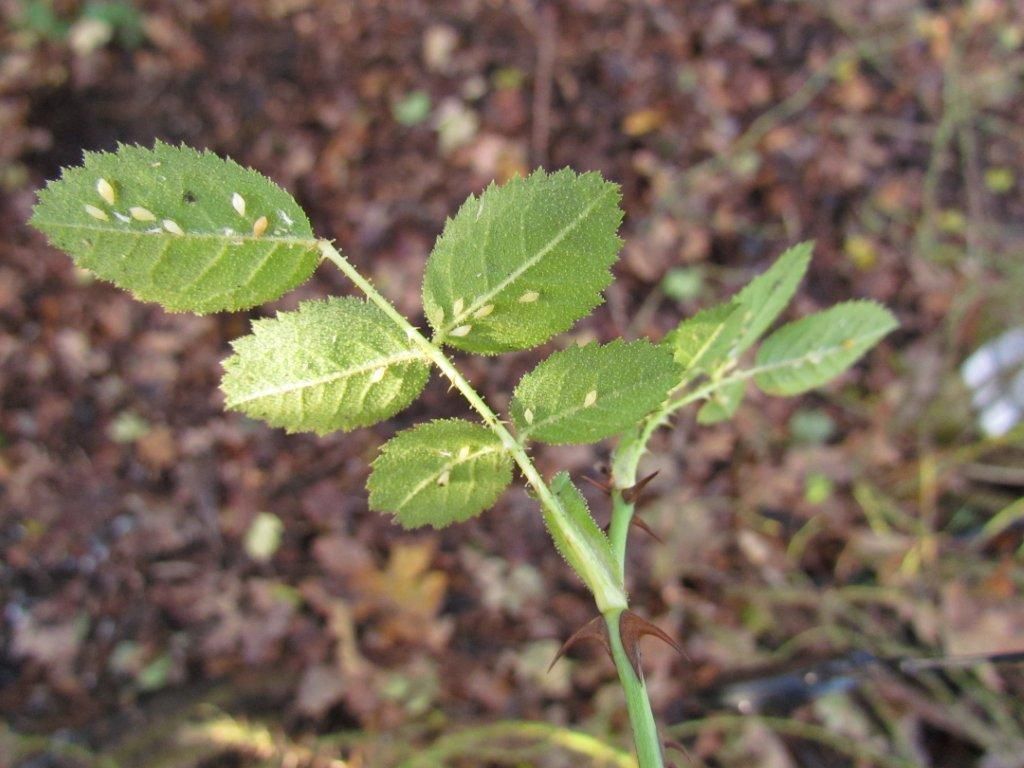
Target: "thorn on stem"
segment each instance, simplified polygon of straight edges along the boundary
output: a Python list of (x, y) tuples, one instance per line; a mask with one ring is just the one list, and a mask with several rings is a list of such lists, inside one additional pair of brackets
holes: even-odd
[(548, 668), (549, 672), (561, 657), (580, 641), (587, 640), (595, 640), (601, 643), (611, 659), (612, 656), (607, 627), (602, 616), (597, 616), (585, 624), (566, 640), (556, 654)]
[(619, 631), (623, 646), (634, 670), (638, 678), (641, 678), (639, 640), (646, 635), (653, 636), (667, 643), (681, 655), (686, 656), (685, 652), (682, 647), (661, 629), (652, 623), (632, 612), (627, 610), (622, 613), (619, 622)]
[(599, 480), (586, 475), (582, 475), (582, 480), (610, 496), (612, 492), (612, 487), (608, 482)]
[(664, 544), (664, 540), (651, 529), (649, 525), (635, 514), (634, 515), (631, 520), (631, 524), (643, 531), (660, 544)]
[[(670, 739), (664, 739), (663, 744), (666, 749), (673, 749), (684, 755), (689, 762), (693, 763), (694, 761), (693, 757), (685, 745), (678, 741)], [(670, 761), (667, 765), (673, 765)]]
[(633, 485), (628, 488), (622, 490), (622, 494), (623, 500), (630, 504), (637, 504), (639, 501), (647, 485), (659, 474), (660, 470), (657, 470), (649, 474)]

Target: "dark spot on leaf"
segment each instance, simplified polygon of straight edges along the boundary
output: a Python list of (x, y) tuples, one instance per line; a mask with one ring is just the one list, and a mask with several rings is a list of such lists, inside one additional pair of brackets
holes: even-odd
[(194, 204), (197, 200), (196, 195), (191, 191), (186, 190), (183, 194), (182, 199), (184, 203), (190, 204)]

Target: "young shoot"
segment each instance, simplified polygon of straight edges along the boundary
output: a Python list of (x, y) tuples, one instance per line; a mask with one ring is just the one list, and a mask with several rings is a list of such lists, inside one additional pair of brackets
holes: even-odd
[[(407, 527), (442, 526), (470, 519), (492, 507), (519, 472), (535, 497), (554, 544), (593, 596), (599, 618), (573, 637), (596, 636), (609, 650), (624, 688), (640, 768), (663, 766), (662, 748), (644, 684), (637, 645), (643, 635), (668, 636), (629, 610), (624, 571), (626, 543), (639, 491), (638, 464), (652, 434), (680, 409), (696, 403), (701, 424), (731, 418), (751, 383), (771, 395), (794, 395), (822, 385), (848, 368), (897, 325), (890, 311), (869, 301), (849, 301), (782, 326), (760, 341), (788, 305), (809, 265), (811, 244), (797, 244), (729, 301), (684, 320), (664, 340), (612, 341), (555, 351), (516, 385), (506, 419), (499, 418), (450, 360), (446, 348), (489, 356), (531, 349), (568, 330), (602, 303), (620, 247), (620, 189), (596, 173), (538, 171), (470, 197), (447, 223), (428, 260), (421, 290), (430, 335), (418, 331), (328, 240), (315, 236), (305, 214), (289, 194), (261, 175), (212, 154), (158, 143), (152, 149), (122, 145), (114, 153), (86, 153), (84, 162), (41, 190), (31, 223), (81, 266), (139, 298), (175, 311), (202, 313), (242, 310), (273, 301), (309, 278), (321, 260), (337, 266), (364, 296), (305, 301), (296, 310), (253, 321), (251, 334), (234, 341), (221, 384), (227, 407), (291, 432), (327, 433), (357, 429), (388, 420), (418, 398), (435, 368), (468, 403), (478, 419), (437, 419), (401, 431), (383, 446), (368, 478), (369, 506)], [(612, 519), (607, 535), (596, 523), (582, 494), (565, 471), (545, 479), (527, 453), (531, 444), (585, 444), (616, 437), (610, 485)]]

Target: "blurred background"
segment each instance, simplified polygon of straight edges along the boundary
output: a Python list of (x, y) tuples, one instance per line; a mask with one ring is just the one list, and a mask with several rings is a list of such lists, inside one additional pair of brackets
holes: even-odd
[[(635, 534), (628, 573), (634, 606), (684, 645), (686, 659), (652, 641), (643, 659), (654, 704), (677, 766), (978, 766), (1024, 766), (1024, 669), (981, 661), (940, 670), (886, 660), (1005, 652), (1024, 649), (1024, 194), (1024, 11), (1015, 0), (718, 1), (274, 0), (240, 2), (0, 0), (0, 712), (0, 766), (173, 767), (630, 766), (628, 722), (612, 665), (599, 648), (582, 647), (546, 671), (561, 642), (592, 616), (591, 600), (551, 547), (534, 504), (520, 488), (476, 521), (441, 531), (405, 532), (368, 510), (363, 486), (374, 451), (392, 432), (428, 417), (466, 413), (437, 379), (418, 403), (386, 426), (323, 438), (288, 435), (222, 410), (219, 362), (253, 317), (351, 287), (331, 268), (271, 308), (207, 318), (168, 314), (90, 278), (25, 226), (38, 187), (88, 150), (159, 139), (209, 148), (260, 170), (292, 191), (315, 223), (407, 314), (418, 317), (422, 265), (446, 218), (469, 193), (537, 166), (599, 170), (624, 188), (624, 251), (606, 304), (569, 339), (662, 335), (682, 318), (729, 295), (792, 243), (813, 237), (817, 254), (790, 317), (848, 298), (874, 298), (896, 311), (902, 327), (838, 382), (811, 396), (776, 400), (751, 392), (732, 423), (697, 429), (692, 413), (658, 435), (644, 471), (658, 470), (642, 514), (661, 542)], [(457, 363), (497, 407), (544, 351)], [(537, 450), (541, 469), (598, 477), (609, 446)], [(592, 509), (606, 521), (607, 500), (589, 488)]]

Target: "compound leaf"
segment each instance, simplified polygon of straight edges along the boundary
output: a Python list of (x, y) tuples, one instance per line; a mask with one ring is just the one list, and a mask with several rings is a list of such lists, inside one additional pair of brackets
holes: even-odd
[(475, 516), (492, 506), (511, 481), (511, 458), (498, 437), (485, 426), (458, 419), (430, 421), (399, 433), (383, 446), (380, 456), (374, 461), (368, 483), (370, 507), (378, 511), (393, 513), (402, 526), (409, 528), (427, 525), (440, 527)]
[(790, 248), (765, 272), (752, 280), (734, 297), (734, 301), (743, 307), (742, 320), (730, 353), (732, 357), (737, 357), (757, 340), (787, 306), (807, 270), (814, 243), (804, 242)]
[(152, 149), (121, 145), (115, 153), (85, 152), (83, 166), (64, 169), (61, 177), (42, 190), (31, 221), (53, 244), (69, 253), (76, 264), (144, 300), (158, 302), (169, 310), (202, 313), (247, 308), (276, 299), (311, 276), (319, 258), (310, 224), (300, 207), (288, 193), (258, 173), (210, 153), (158, 143)]
[(564, 511), (564, 515), (556, 517), (550, 509), (544, 508), (544, 518), (557, 550), (596, 596), (621, 591), (621, 582), (608, 538), (596, 523), (582, 494), (572, 482), (567, 472), (558, 472), (551, 482), (550, 488)]
[(825, 383), (849, 367), (883, 337), (899, 325), (890, 311), (871, 301), (853, 301), (840, 304), (781, 327), (764, 341), (757, 353), (755, 381), (760, 388), (769, 394), (790, 395), (801, 393)]
[(290, 431), (313, 431), (320, 434), (370, 425), (391, 417), (411, 403), (425, 387), (430, 366), (405, 334), (376, 307), (356, 298), (335, 298), (302, 303), (297, 311), (280, 313), (274, 318), (254, 321), (252, 334), (233, 341), (234, 354), (224, 362), (225, 374), (220, 385), (226, 396), (226, 406)]
[(624, 431), (661, 403), (679, 380), (679, 370), (668, 350), (645, 341), (626, 342), (620, 339), (604, 345), (592, 344), (582, 347), (573, 347), (554, 353), (523, 378), (516, 388), (510, 410), (519, 435), (551, 444), (581, 444), (594, 442)]
[(517, 178), (500, 187), (491, 184), (479, 197), (471, 196), (447, 223), (427, 263), (423, 286), (425, 313), (439, 341), (466, 351), (489, 354), (530, 348), (569, 328), (603, 301), (601, 293), (612, 281), (609, 269), (616, 259), (621, 242), (616, 234), (622, 215), (618, 185), (604, 181), (598, 173), (577, 174), (567, 169), (550, 174), (538, 169), (526, 179)]

